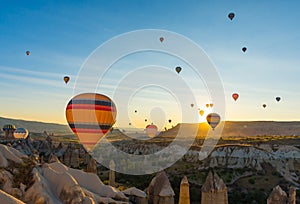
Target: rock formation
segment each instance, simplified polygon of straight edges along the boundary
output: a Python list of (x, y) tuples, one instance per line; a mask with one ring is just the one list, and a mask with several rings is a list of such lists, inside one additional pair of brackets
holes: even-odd
[(115, 181), (115, 164), (113, 160), (111, 160), (109, 166), (110, 170), (109, 175), (109, 185), (114, 187), (116, 186)]
[(179, 203), (180, 204), (190, 204), (190, 198), (189, 189), (189, 185), (188, 180), (186, 176), (184, 176), (181, 182), (180, 187)]
[(290, 187), (289, 191), (289, 195), (284, 191), (282, 189), (278, 184), (272, 191), (269, 196), (267, 200), (267, 204), (296, 204), (296, 191), (294, 187)]
[(202, 193), (201, 200), (201, 204), (228, 204), (228, 199), (227, 188), (225, 184), (221, 178), (215, 173), (213, 173), (210, 171), (207, 176), (206, 180), (201, 189)]
[(89, 157), (87, 167), (87, 172), (88, 172), (92, 173), (97, 174), (97, 165), (96, 160), (91, 157)]
[(148, 188), (147, 189), (148, 199), (148, 203), (151, 204), (174, 204), (174, 196), (175, 194), (172, 188), (168, 178), (165, 172), (163, 171), (161, 171), (153, 178)]
[(130, 201), (136, 204), (148, 204), (147, 197), (147, 196), (145, 192), (138, 189), (134, 187), (130, 187), (132, 188), (129, 188), (123, 191), (123, 193), (129, 197), (129, 201)]

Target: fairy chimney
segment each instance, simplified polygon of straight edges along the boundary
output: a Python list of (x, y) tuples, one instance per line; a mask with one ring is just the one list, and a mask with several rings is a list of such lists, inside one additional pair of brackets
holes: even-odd
[(89, 157), (87, 167), (87, 172), (93, 173), (97, 174), (97, 165), (96, 160), (91, 157)]
[(109, 175), (109, 185), (114, 187), (116, 186), (115, 183), (115, 164), (113, 160), (111, 160), (109, 166), (110, 170)]
[(296, 204), (296, 191), (295, 187), (291, 186), (289, 189), (289, 204)]
[(278, 184), (272, 191), (267, 200), (267, 204), (288, 204), (288, 197), (286, 192), (282, 190), (282, 189)]
[(175, 194), (172, 188), (168, 178), (165, 172), (163, 171), (161, 171), (153, 178), (148, 188), (147, 189), (148, 199), (148, 203), (151, 204), (174, 204), (174, 196)]
[(190, 198), (189, 189), (189, 185), (188, 180), (186, 176), (184, 176), (181, 182), (180, 187), (179, 203), (180, 204), (190, 204)]
[(201, 203), (202, 204), (228, 204), (228, 199), (227, 188), (225, 184), (221, 178), (215, 173), (213, 173), (210, 171), (207, 177), (205, 182), (202, 187), (201, 192), (202, 190)]

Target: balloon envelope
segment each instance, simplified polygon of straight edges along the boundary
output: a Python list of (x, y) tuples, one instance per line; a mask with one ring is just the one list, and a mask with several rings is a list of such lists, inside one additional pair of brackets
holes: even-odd
[(191, 104), (191, 107), (194, 107), (194, 104)]
[(30, 55), (30, 51), (26, 51), (26, 55)]
[(276, 97), (276, 101), (279, 102), (281, 99), (281, 97)]
[(206, 104), (207, 109), (209, 106), (209, 104)]
[(232, 97), (235, 101), (239, 98), (239, 94), (235, 93), (233, 95), (232, 93)]
[(233, 12), (232, 12), (228, 14), (228, 18), (231, 20), (233, 20), (233, 19), (235, 15)]
[(69, 82), (70, 78), (71, 77), (65, 76), (64, 77), (64, 82), (67, 84)]
[(202, 117), (204, 114), (204, 110), (200, 110), (199, 113)]
[(163, 42), (164, 40), (164, 38), (162, 37), (160, 37), (160, 42)]
[(80, 141), (88, 151), (91, 151), (95, 146), (109, 131), (115, 122), (117, 112), (116, 107), (113, 101), (108, 97), (104, 95), (95, 93), (84, 93), (76, 96), (71, 99), (68, 104), (66, 108), (66, 118), (71, 129), (76, 134)]
[(206, 119), (208, 123), (211, 127), (213, 129), (219, 124), (220, 120), (220, 115), (216, 113), (211, 113), (207, 115)]
[(244, 52), (246, 52), (247, 48), (245, 47), (243, 47), (242, 50)]
[(177, 66), (175, 69), (177, 73), (180, 73), (182, 69), (181, 67)]
[(170, 119), (167, 121), (170, 123), (173, 121)]
[(146, 132), (151, 139), (152, 137), (153, 139), (154, 135), (155, 137), (158, 131), (158, 129), (156, 125), (150, 124), (152, 125), (147, 125), (146, 128)]
[(212, 102), (211, 104), (209, 104), (210, 107), (214, 107), (213, 106)]
[(264, 107), (262, 108), (266, 108), (266, 104), (261, 105)]
[(13, 136), (14, 134), (14, 138), (19, 139), (26, 139), (28, 135), (28, 133), (29, 133), (27, 129), (23, 128), (18, 128), (14, 131)]

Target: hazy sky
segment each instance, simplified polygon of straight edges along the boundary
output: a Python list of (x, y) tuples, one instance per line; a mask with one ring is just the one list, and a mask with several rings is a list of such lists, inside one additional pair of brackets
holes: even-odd
[[(300, 13), (300, 2), (291, 0), (287, 1), (277, 0), (249, 0), (237, 1), (233, 0), (205, 1), (200, 0), (190, 1), (144, 1), (140, 0), (122, 1), (89, 1), (85, 3), (78, 1), (1, 1), (0, 13), (0, 116), (5, 117), (51, 122), (66, 123), (65, 116), (65, 106), (73, 95), (73, 88), (75, 84), (75, 79), (84, 61), (98, 46), (117, 35), (127, 32), (140, 29), (163, 29), (181, 34), (189, 38), (201, 46), (216, 66), (224, 85), (226, 100), (226, 120), (299, 120), (300, 110), (299, 106), (300, 100), (300, 58), (300, 29), (299, 25)], [(151, 99), (142, 99), (148, 91), (164, 95), (164, 100), (173, 100), (170, 106), (163, 105), (159, 108), (165, 109), (176, 106), (176, 100), (170, 95), (165, 95), (152, 88), (143, 93), (137, 93), (137, 97), (132, 99), (135, 106)], [(180, 116), (170, 109), (164, 113), (156, 107), (157, 112), (152, 114), (180, 121)], [(149, 56), (139, 56), (125, 59), (124, 63), (133, 62), (137, 58), (141, 64), (149, 65)], [(209, 97), (204, 92), (201, 100), (197, 101), (199, 108), (203, 109)], [(168, 62), (161, 62), (165, 66), (174, 66), (179, 63), (177, 58)], [(232, 92), (238, 92), (241, 96), (235, 103), (231, 97)], [(129, 117), (132, 121), (137, 120), (130, 113), (135, 109), (128, 106)], [(67, 86), (63, 81), (64, 75), (69, 75), (71, 79)], [(236, 15), (232, 22), (226, 15), (233, 11)], [(151, 117), (151, 110), (138, 118)], [(276, 95), (283, 99), (278, 104), (275, 100)], [(245, 45), (248, 49), (244, 54), (241, 50)], [(25, 51), (30, 50), (32, 55), (26, 56)], [(267, 103), (267, 109), (262, 108), (263, 103)], [(190, 76), (182, 74), (188, 81)], [(158, 52), (150, 56), (155, 58)]]

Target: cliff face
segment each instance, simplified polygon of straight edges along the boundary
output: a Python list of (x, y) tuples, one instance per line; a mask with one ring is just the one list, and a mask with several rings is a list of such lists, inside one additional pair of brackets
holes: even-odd
[(201, 200), (201, 204), (228, 204), (228, 199), (227, 188), (225, 184), (221, 178), (215, 173), (209, 172), (208, 176), (207, 176), (206, 180), (201, 189), (202, 193)]

